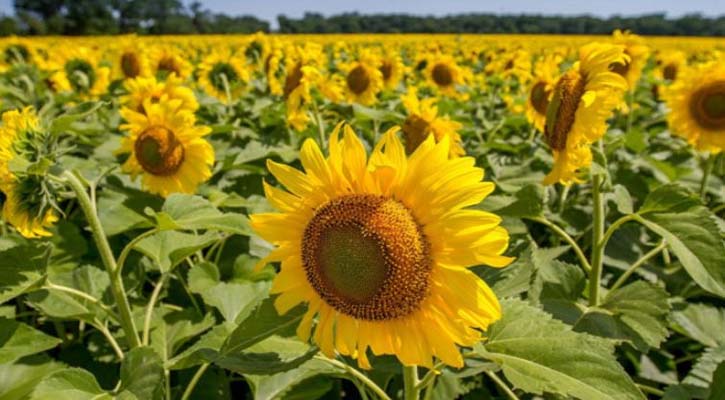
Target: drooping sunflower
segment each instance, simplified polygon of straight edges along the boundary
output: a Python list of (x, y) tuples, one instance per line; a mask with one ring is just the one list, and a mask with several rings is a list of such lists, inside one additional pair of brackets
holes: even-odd
[(453, 158), (462, 156), (466, 153), (462, 146), (460, 135), (458, 133), (462, 126), (461, 124), (446, 117), (442, 117), (438, 115), (438, 109), (436, 105), (437, 99), (433, 98), (426, 98), (421, 101), (418, 97), (416, 87), (411, 87), (405, 95), (401, 96), (401, 101), (407, 111), (408, 115), (401, 128), (403, 133), (406, 151), (409, 154), (413, 153), (417, 147), (432, 135), (436, 142), (440, 142), (444, 137), (448, 137), (450, 144), (450, 152), (449, 157)]
[(460, 66), (451, 55), (445, 54), (434, 54), (426, 60), (425, 72), (425, 76), (430, 86), (434, 88), (440, 93), (447, 96), (461, 98), (465, 98), (465, 94), (459, 91), (459, 87), (465, 84), (470, 78), (470, 70)]
[(213, 50), (212, 53), (205, 56), (199, 66), (198, 82), (200, 87), (204, 89), (207, 93), (215, 97), (224, 103), (230, 102), (234, 100), (244, 91), (246, 84), (250, 78), (250, 72), (246, 65), (246, 59), (244, 54), (238, 54), (229, 49)]
[(121, 102), (124, 106), (141, 113), (145, 113), (144, 106), (144, 102), (148, 100), (152, 103), (157, 103), (177, 99), (181, 101), (180, 109), (186, 109), (193, 112), (197, 110), (199, 105), (193, 92), (190, 88), (183, 86), (180, 78), (172, 74), (164, 81), (158, 81), (154, 76), (142, 77), (127, 80), (124, 86), (129, 93), (121, 98)]
[(138, 175), (142, 175), (142, 185), (145, 190), (166, 197), (173, 193), (194, 193), (199, 184), (209, 179), (211, 175), (211, 167), (214, 162), (214, 152), (212, 146), (203, 137), (212, 131), (208, 127), (195, 125), (195, 117), (192, 111), (182, 108), (182, 100), (176, 99), (153, 103), (148, 98), (143, 105), (145, 113), (129, 108), (122, 108), (120, 114), (128, 122), (120, 127), (130, 133), (122, 139), (118, 154), (131, 153), (122, 167), (123, 172), (129, 173), (134, 180)]
[(39, 130), (39, 121), (32, 108), (28, 107), (22, 110), (13, 110), (3, 113), (0, 129), (0, 190), (5, 196), (2, 213), (4, 219), (18, 230), (22, 236), (29, 238), (43, 237), (52, 235), (48, 230), (58, 219), (55, 211), (42, 201), (41, 187), (36, 176), (16, 176), (10, 169), (9, 164), (17, 155), (18, 148), (23, 147), (22, 143), (26, 138)]
[(314, 85), (322, 80), (320, 65), (324, 57), (321, 46), (313, 43), (307, 43), (303, 45), (293, 45), (284, 52), (287, 56), (284, 60), (285, 67), (284, 82), (281, 93), (285, 101), (287, 122), (294, 130), (301, 131), (306, 128), (310, 120), (308, 111), (311, 101), (311, 91)]
[(628, 57), (628, 61), (618, 62), (613, 62), (610, 66), (610, 70), (620, 75), (626, 79), (629, 89), (633, 90), (636, 86), (640, 78), (643, 68), (647, 62), (650, 51), (641, 37), (630, 32), (617, 29), (613, 33), (613, 43), (624, 46), (624, 52)]
[(711, 62), (681, 69), (675, 82), (663, 90), (663, 96), (669, 109), (668, 121), (671, 131), (687, 139), (690, 144), (703, 151), (720, 152), (725, 148), (725, 58)]
[(368, 49), (362, 49), (356, 61), (343, 63), (338, 66), (344, 75), (344, 82), (345, 96), (348, 102), (357, 103), (364, 105), (373, 105), (377, 100), (377, 94), (383, 89), (383, 74), (378, 67), (379, 62), (372, 52)]
[(92, 97), (104, 94), (110, 81), (110, 69), (103, 64), (98, 52), (88, 47), (62, 46), (42, 63), (42, 68), (51, 72), (49, 79), (51, 87), (57, 91), (72, 91), (83, 97)]
[(548, 105), (559, 75), (559, 65), (561, 58), (555, 55), (543, 57), (536, 62), (531, 82), (527, 94), (525, 113), (528, 120), (538, 131), (543, 132), (546, 120), (546, 116)]
[(193, 68), (191, 64), (188, 60), (189, 56), (185, 55), (183, 51), (177, 47), (168, 45), (158, 45), (150, 48), (147, 54), (149, 65), (153, 74), (163, 77), (173, 74), (184, 80), (191, 75)]
[(467, 207), (478, 204), (495, 188), (491, 182), (482, 182), (483, 173), (469, 157), (448, 159), (450, 142), (446, 137), (437, 144), (431, 135), (407, 158), (394, 129), (386, 133), (368, 158), (364, 146), (350, 127), (345, 126), (343, 140), (339, 140), (340, 124), (330, 136), (329, 155), (326, 159), (314, 141), (305, 141), (300, 156), (305, 172), (268, 160), (268, 169), (288, 191), (265, 184), (266, 199), (280, 212), (252, 215), (252, 227), (276, 247), (264, 261), (280, 261), (281, 269), (272, 285), (277, 311), (283, 314), (298, 304), (307, 302), (308, 308), (297, 329), (300, 339), (313, 341), (331, 358), (336, 352), (356, 358), (360, 367), (369, 368), (368, 347), (374, 355), (393, 354), (405, 365), (422, 365), (431, 368), (435, 357), (452, 366), (461, 367), (464, 362), (457, 346), (469, 346), (481, 340), (481, 331), (500, 317), (500, 306), (491, 288), (466, 267), (483, 264), (495, 267), (507, 266), (513, 259), (501, 255), (508, 247), (508, 232), (499, 226), (501, 219), (496, 215)]
[(579, 181), (577, 174), (580, 169), (589, 166), (592, 160), (590, 145), (603, 136), (607, 128), (606, 122), (615, 107), (622, 103), (622, 93), (627, 89), (627, 81), (620, 75), (609, 70), (611, 63), (626, 63), (628, 58), (624, 53), (622, 46), (600, 43), (591, 43), (582, 47), (579, 52), (579, 60), (558, 79), (548, 106), (544, 134), (544, 139), (552, 151), (554, 160), (553, 170), (544, 178), (545, 185), (559, 182), (566, 185)]

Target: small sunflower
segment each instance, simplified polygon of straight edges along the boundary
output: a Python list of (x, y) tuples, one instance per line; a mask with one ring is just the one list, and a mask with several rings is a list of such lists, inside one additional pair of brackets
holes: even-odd
[(559, 64), (562, 58), (555, 56), (546, 56), (537, 61), (527, 95), (525, 113), (528, 120), (538, 131), (543, 132), (546, 120), (546, 114), (550, 99), (559, 74)]
[(33, 64), (36, 60), (37, 56), (36, 51), (36, 46), (33, 41), (23, 38), (12, 37), (12, 38), (3, 41), (0, 58), (0, 72), (4, 71), (13, 66), (19, 64)]
[(199, 66), (198, 78), (199, 86), (203, 88), (207, 93), (226, 103), (230, 102), (235, 99), (244, 91), (246, 83), (250, 78), (250, 74), (246, 64), (246, 59), (243, 54), (236, 54), (228, 49), (226, 50), (216, 50), (205, 56)]
[(308, 109), (312, 99), (311, 91), (314, 85), (322, 80), (322, 76), (319, 67), (324, 56), (321, 47), (316, 44), (309, 43), (304, 45), (296, 45), (286, 50), (284, 84), (282, 88), (282, 95), (285, 101), (287, 121), (292, 128), (298, 131), (305, 130), (310, 120)]
[(10, 169), (9, 163), (16, 157), (18, 148), (27, 136), (39, 131), (39, 121), (34, 111), (29, 107), (22, 110), (14, 110), (3, 113), (0, 129), (0, 189), (5, 196), (2, 212), (3, 218), (9, 223), (16, 228), (21, 235), (27, 238), (35, 238), (52, 235), (48, 230), (58, 219), (55, 211), (44, 202), (40, 179), (36, 176), (17, 176)]
[(500, 226), (501, 217), (469, 207), (478, 204), (495, 189), (491, 182), (482, 182), (483, 170), (475, 167), (473, 157), (448, 159), (450, 151), (447, 137), (436, 144), (431, 135), (407, 158), (394, 129), (386, 133), (368, 158), (363, 144), (349, 126), (345, 126), (343, 140), (339, 140), (340, 124), (330, 136), (329, 155), (326, 159), (314, 141), (308, 139), (303, 145), (300, 156), (305, 172), (268, 160), (268, 169), (288, 191), (265, 184), (266, 197), (279, 212), (251, 215), (253, 229), (277, 247), (264, 261), (281, 261), (281, 269), (270, 290), (277, 295), (275, 306), (282, 315), (301, 302), (309, 306), (296, 331), (302, 340), (312, 339), (326, 355), (333, 357), (336, 352), (356, 358), (360, 367), (369, 368), (368, 348), (376, 355), (393, 354), (405, 365), (421, 365), (431, 368), (435, 357), (452, 366), (463, 367), (463, 359), (457, 346), (470, 346), (479, 341), (484, 330), (501, 316), (499, 303), (491, 289), (467, 267), (483, 264), (495, 267), (507, 266), (513, 259), (501, 255), (508, 246), (508, 232)]
[(680, 70), (687, 65), (687, 58), (684, 52), (676, 50), (671, 50), (667, 51), (663, 51), (658, 54), (656, 58), (656, 62), (657, 66), (654, 71), (655, 77), (658, 81), (672, 82), (676, 80)]
[(440, 142), (445, 137), (449, 138), (450, 146), (450, 152), (449, 157), (453, 158), (465, 155), (465, 151), (462, 146), (461, 138), (458, 132), (462, 127), (460, 123), (451, 120), (446, 117), (439, 117), (435, 98), (427, 98), (419, 101), (416, 88), (412, 86), (405, 95), (401, 96), (401, 100), (408, 113), (408, 115), (401, 128), (405, 141), (406, 152), (410, 154), (431, 135), (434, 137), (436, 142)]
[(591, 164), (592, 157), (590, 147), (591, 143), (601, 138), (607, 130), (606, 122), (617, 105), (621, 104), (623, 92), (627, 89), (627, 81), (620, 75), (609, 70), (609, 66), (614, 63), (626, 63), (628, 58), (623, 52), (622, 46), (598, 43), (592, 43), (582, 47), (579, 52), (579, 61), (560, 77), (553, 89), (553, 93), (548, 106), (544, 134), (544, 138), (553, 153), (554, 163), (553, 169), (544, 179), (545, 185), (557, 182), (568, 184), (579, 181), (576, 175), (579, 170)]
[(610, 70), (620, 75), (626, 79), (629, 89), (633, 90), (636, 86), (640, 78), (643, 69), (648, 60), (650, 49), (644, 44), (643, 39), (639, 36), (627, 31), (623, 32), (617, 29), (613, 33), (613, 43), (624, 46), (624, 53), (628, 56), (628, 60), (622, 61), (614, 62), (609, 66)]
[(466, 97), (458, 91), (460, 86), (466, 84), (470, 77), (470, 71), (463, 67), (459, 66), (452, 56), (444, 54), (436, 54), (426, 59), (425, 70), (424, 74), (430, 86), (435, 88), (441, 94), (452, 97)]
[(96, 50), (86, 47), (72, 47), (62, 47), (46, 61), (42, 65), (43, 69), (50, 71), (50, 84), (53, 89), (59, 91), (72, 91), (83, 97), (99, 96), (105, 93), (110, 81), (110, 68), (104, 66)]
[(115, 71), (114, 75), (122, 79), (131, 79), (151, 75), (151, 70), (148, 59), (137, 39), (130, 38), (122, 41), (122, 45), (114, 55), (116, 61), (114, 67)]
[(180, 109), (185, 109), (194, 112), (200, 107), (193, 92), (190, 88), (183, 86), (180, 79), (174, 75), (170, 75), (165, 81), (158, 81), (154, 76), (142, 77), (127, 80), (124, 86), (129, 93), (121, 98), (121, 103), (126, 107), (141, 113), (145, 113), (144, 106), (144, 101), (149, 100), (152, 104), (177, 99), (181, 101)]
[(357, 60), (349, 63), (343, 63), (339, 66), (344, 75), (344, 79), (345, 83), (344, 87), (347, 100), (352, 103), (358, 103), (364, 105), (373, 105), (377, 100), (377, 94), (383, 89), (383, 74), (378, 68), (379, 63), (376, 57), (368, 50), (362, 50)]
[(399, 54), (394, 51), (387, 51), (379, 58), (379, 69), (382, 75), (384, 87), (389, 90), (397, 88), (405, 73), (405, 66)]
[(725, 59), (721, 59), (712, 62), (682, 69), (677, 78), (670, 86), (664, 89), (663, 96), (669, 109), (668, 121), (671, 130), (677, 134), (687, 139), (690, 144), (703, 151), (719, 152), (725, 149)]
[(191, 76), (193, 68), (191, 64), (188, 60), (189, 57), (179, 48), (167, 45), (158, 45), (150, 49), (147, 55), (149, 65), (153, 74), (158, 76), (165, 77), (172, 74), (184, 80)]
[(118, 154), (131, 153), (122, 167), (123, 171), (131, 175), (133, 179), (142, 174), (142, 185), (145, 190), (166, 197), (173, 193), (194, 193), (199, 184), (211, 178), (211, 167), (214, 162), (214, 152), (212, 146), (203, 137), (212, 131), (209, 127), (195, 125), (195, 118), (192, 111), (182, 108), (182, 100), (176, 99), (153, 103), (148, 98), (143, 104), (144, 114), (130, 108), (123, 108), (120, 113), (128, 122), (120, 127), (130, 133), (122, 139)]

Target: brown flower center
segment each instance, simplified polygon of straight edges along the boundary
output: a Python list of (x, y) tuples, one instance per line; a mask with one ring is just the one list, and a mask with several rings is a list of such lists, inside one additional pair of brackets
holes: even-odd
[(168, 73), (174, 73), (179, 76), (181, 75), (180, 67), (176, 61), (174, 57), (169, 56), (165, 56), (158, 61), (157, 70)]
[(141, 74), (141, 68), (139, 58), (135, 52), (130, 51), (128, 52), (124, 52), (121, 57), (121, 68), (123, 73), (126, 78), (133, 78)]
[(451, 70), (447, 65), (442, 63), (438, 63), (433, 67), (432, 72), (432, 77), (435, 83), (439, 86), (450, 86), (453, 82), (453, 74)]
[[(630, 61), (625, 61), (623, 62), (615, 62), (610, 64), (609, 66), (609, 70), (613, 72), (618, 74), (623, 77), (626, 77), (626, 75), (629, 71), (630, 67)], [(629, 56), (629, 54), (625, 49), (624, 54), (628, 56)]]
[(566, 147), (567, 139), (572, 126), (575, 120), (576, 113), (581, 99), (585, 91), (585, 82), (582, 76), (576, 71), (569, 71), (560, 78), (554, 90), (553, 97), (548, 105), (546, 113), (545, 140), (549, 147), (554, 150), (561, 150)]
[(302, 261), (308, 281), (320, 297), (337, 311), (357, 319), (381, 321), (405, 316), (416, 310), (428, 294), (429, 277), (431, 268), (430, 246), (419, 225), (406, 207), (396, 200), (377, 195), (358, 194), (344, 196), (331, 201), (319, 208), (305, 229), (302, 244)]
[(299, 86), (303, 77), (302, 68), (302, 64), (298, 62), (287, 75), (285, 80), (285, 84), (283, 90), (283, 95), (286, 100), (292, 92)]
[(689, 108), (692, 117), (702, 129), (720, 131), (725, 129), (725, 80), (720, 80), (709, 84), (700, 88), (693, 93), (690, 98)]
[(539, 115), (546, 115), (548, 104), (549, 106), (549, 99), (550, 91), (546, 90), (546, 82), (537, 82), (531, 89), (529, 98), (530, 102)]
[(134, 154), (141, 167), (147, 172), (153, 175), (162, 176), (166, 176), (173, 175), (181, 166), (184, 160), (185, 154), (183, 145), (177, 138), (173, 132), (165, 127), (159, 126), (152, 126), (143, 131), (136, 140), (134, 144)]
[(357, 95), (364, 93), (370, 85), (371, 81), (367, 71), (365, 67), (361, 65), (358, 65), (348, 73), (346, 80), (348, 88)]
[(677, 65), (673, 64), (667, 64), (663, 69), (663, 77), (668, 80), (673, 81), (676, 79), (677, 74), (678, 70)]
[(401, 128), (404, 134), (406, 151), (409, 154), (413, 153), (423, 141), (427, 138), (430, 133), (430, 123), (417, 115), (409, 115), (404, 122)]
[(393, 67), (392, 63), (388, 61), (384, 61), (382, 65), (380, 66), (379, 70), (381, 71), (384, 81), (388, 81), (391, 78), (392, 74)]

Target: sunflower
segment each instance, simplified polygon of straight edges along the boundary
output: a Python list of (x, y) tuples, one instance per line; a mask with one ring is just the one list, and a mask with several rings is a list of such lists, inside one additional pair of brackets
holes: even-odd
[(13, 37), (2, 42), (2, 54), (0, 60), (0, 73), (15, 65), (20, 64), (33, 64), (37, 59), (35, 42), (22, 38)]
[(338, 66), (344, 74), (344, 83), (345, 96), (349, 102), (353, 102), (365, 105), (371, 105), (377, 101), (377, 94), (383, 89), (383, 74), (378, 68), (379, 62), (369, 49), (361, 50), (356, 62), (342, 63)]
[(579, 61), (558, 79), (548, 106), (544, 134), (545, 140), (553, 152), (554, 164), (553, 170), (545, 177), (544, 184), (551, 184), (557, 182), (567, 184), (580, 181), (576, 176), (579, 169), (590, 165), (592, 159), (590, 144), (603, 136), (607, 128), (606, 122), (615, 107), (622, 103), (622, 93), (627, 89), (627, 82), (622, 76), (609, 70), (609, 66), (614, 63), (627, 63), (628, 57), (623, 52), (622, 46), (598, 43), (592, 43), (582, 47), (579, 52)]
[(118, 154), (131, 153), (122, 168), (124, 172), (128, 173), (135, 179), (138, 175), (142, 175), (142, 184), (145, 190), (166, 197), (173, 193), (194, 193), (199, 184), (209, 179), (211, 175), (211, 167), (214, 162), (214, 152), (212, 147), (203, 137), (212, 131), (209, 127), (195, 125), (195, 118), (192, 111), (182, 108), (182, 100), (176, 99), (153, 103), (148, 98), (143, 105), (145, 113), (129, 108), (122, 108), (121, 115), (128, 122), (120, 127), (130, 133), (123, 138)]
[(43, 62), (41, 67), (51, 72), (49, 80), (52, 88), (57, 91), (72, 91), (83, 97), (89, 97), (100, 96), (106, 92), (110, 79), (110, 68), (103, 65), (98, 51), (87, 47), (66, 46), (61, 48), (55, 53), (50, 56), (48, 60)]
[(268, 52), (264, 59), (263, 70), (266, 79), (268, 90), (272, 95), (281, 96), (283, 93), (283, 87), (282, 80), (284, 79), (284, 75), (280, 68), (281, 64), (284, 59), (284, 51), (275, 39), (270, 44)]
[(14, 110), (3, 113), (0, 129), (0, 189), (5, 196), (2, 212), (4, 219), (16, 228), (21, 235), (28, 238), (34, 238), (52, 235), (47, 229), (58, 220), (56, 213), (44, 203), (38, 177), (33, 175), (23, 176), (17, 176), (10, 170), (9, 163), (17, 156), (17, 149), (26, 137), (39, 131), (39, 121), (33, 109), (29, 107), (22, 110)]
[(550, 99), (559, 74), (559, 65), (561, 58), (557, 56), (545, 56), (537, 61), (534, 69), (533, 78), (529, 86), (526, 100), (525, 113), (528, 120), (538, 131), (543, 132), (546, 120), (546, 114)]
[(492, 57), (483, 70), (487, 76), (494, 75), (504, 80), (513, 79), (523, 84), (527, 82), (531, 79), (531, 71), (532, 67), (531, 58), (531, 54), (527, 51), (523, 49), (515, 49), (517, 50), (505, 51)]
[(466, 84), (470, 77), (470, 71), (465, 68), (458, 65), (452, 56), (444, 54), (434, 54), (426, 60), (424, 74), (430, 86), (435, 88), (440, 93), (447, 96), (453, 97), (466, 98), (463, 94), (458, 91), (459, 86)]
[(198, 79), (199, 86), (204, 89), (207, 93), (226, 103), (230, 102), (238, 97), (245, 88), (245, 84), (249, 81), (250, 75), (248, 68), (246, 66), (246, 60), (243, 54), (236, 54), (232, 51), (228, 49), (226, 50), (215, 50), (210, 54), (203, 57), (203, 61), (199, 64)]
[(268, 160), (268, 169), (289, 192), (265, 184), (266, 197), (279, 212), (251, 215), (253, 229), (277, 247), (260, 265), (268, 261), (281, 261), (281, 269), (272, 285), (277, 311), (283, 314), (300, 303), (308, 303), (308, 308), (296, 331), (302, 340), (312, 339), (328, 357), (336, 352), (356, 358), (361, 367), (370, 368), (367, 352), (369, 347), (374, 355), (393, 354), (405, 365), (422, 365), (431, 368), (435, 357), (452, 366), (463, 367), (463, 360), (457, 346), (470, 346), (481, 340), (481, 332), (502, 314), (497, 299), (485, 282), (467, 268), (474, 265), (507, 266), (513, 259), (501, 255), (508, 247), (508, 232), (499, 226), (501, 219), (496, 215), (468, 207), (479, 203), (495, 189), (493, 183), (481, 181), (484, 171), (475, 167), (473, 157), (449, 159), (449, 141), (447, 137), (436, 144), (431, 135), (408, 157), (393, 128), (386, 133), (368, 158), (364, 146), (350, 127), (345, 126), (343, 140), (338, 138), (341, 123), (330, 136), (329, 155), (326, 159), (315, 142), (308, 139), (302, 147), (300, 156), (305, 172)]
[(127, 80), (124, 86), (129, 93), (121, 98), (121, 102), (124, 106), (145, 114), (144, 103), (147, 99), (152, 103), (157, 103), (177, 99), (181, 101), (180, 109), (185, 109), (194, 112), (200, 107), (193, 92), (190, 88), (183, 86), (180, 79), (174, 75), (170, 75), (165, 81), (158, 81), (154, 76), (142, 77)]
[(378, 68), (382, 74), (384, 87), (389, 90), (397, 88), (405, 73), (405, 66), (399, 54), (395, 51), (386, 51), (379, 59), (379, 66)]
[(633, 90), (636, 86), (640, 78), (643, 68), (647, 62), (649, 55), (649, 48), (643, 44), (643, 39), (637, 35), (631, 33), (627, 31), (622, 32), (618, 29), (613, 32), (613, 43), (624, 46), (624, 53), (628, 56), (628, 60), (619, 62), (614, 62), (609, 66), (610, 70), (620, 75), (626, 79), (629, 89)]
[(410, 154), (431, 135), (434, 137), (436, 142), (440, 142), (444, 137), (448, 137), (450, 144), (450, 151), (449, 158), (459, 157), (465, 154), (458, 131), (461, 129), (462, 125), (445, 117), (439, 117), (435, 98), (427, 98), (420, 101), (417, 95), (417, 88), (411, 87), (405, 95), (401, 96), (401, 100), (408, 113), (408, 115), (401, 128), (405, 141), (406, 152)]
[(311, 91), (314, 85), (322, 79), (320, 64), (324, 56), (319, 45), (311, 43), (301, 45), (294, 45), (286, 50), (284, 83), (281, 93), (285, 101), (287, 122), (294, 130), (301, 131), (306, 128), (310, 120), (308, 109), (312, 99)]
[(668, 51), (662, 51), (657, 55), (656, 60), (657, 67), (654, 72), (655, 78), (659, 81), (664, 81), (671, 82), (675, 81), (680, 70), (687, 65), (687, 58), (684, 52), (676, 50), (672, 50)]
[(134, 38), (128, 38), (121, 41), (122, 45), (114, 55), (116, 61), (114, 67), (115, 71), (114, 75), (122, 79), (130, 79), (138, 77), (147, 76), (151, 75), (151, 70), (148, 59), (142, 48), (139, 44), (138, 39)]
[(191, 63), (187, 61), (188, 57), (180, 48), (167, 45), (160, 45), (151, 48), (148, 53), (148, 62), (152, 72), (158, 76), (165, 77), (172, 74), (183, 79), (187, 79), (191, 74), (193, 69)]
[(682, 69), (677, 78), (670, 86), (664, 89), (663, 96), (670, 111), (668, 118), (670, 129), (684, 138), (699, 150), (715, 152), (721, 152), (725, 147), (725, 58), (711, 62)]

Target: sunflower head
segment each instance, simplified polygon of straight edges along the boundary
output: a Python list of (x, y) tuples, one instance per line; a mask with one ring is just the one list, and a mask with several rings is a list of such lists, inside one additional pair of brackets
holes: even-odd
[(643, 69), (648, 59), (650, 52), (649, 48), (645, 45), (642, 38), (628, 31), (615, 30), (613, 33), (613, 42), (618, 45), (624, 46), (624, 52), (627, 57), (623, 59), (614, 62), (610, 64), (609, 69), (614, 72), (625, 78), (630, 89), (634, 88), (639, 80)]
[(239, 96), (245, 88), (245, 84), (249, 79), (249, 73), (244, 56), (236, 54), (230, 51), (215, 51), (205, 57), (199, 67), (199, 84), (207, 92), (223, 102), (228, 102)]
[(188, 110), (193, 112), (197, 110), (199, 105), (193, 92), (190, 88), (183, 86), (180, 79), (175, 76), (170, 76), (164, 81), (159, 81), (153, 76), (139, 77), (127, 80), (124, 85), (128, 93), (121, 98), (121, 103), (126, 107), (141, 113), (145, 113), (144, 104), (148, 101), (153, 104), (170, 100), (181, 100), (180, 108)]
[(512, 260), (501, 255), (507, 246), (508, 236), (496, 215), (466, 208), (481, 201), (493, 188), (490, 183), (481, 182), (482, 173), (469, 158), (448, 159), (450, 142), (446, 137), (437, 144), (431, 135), (408, 157), (394, 129), (386, 133), (368, 158), (365, 148), (351, 128), (346, 126), (341, 140), (339, 124), (329, 139), (330, 153), (326, 158), (311, 139), (304, 143), (300, 156), (305, 172), (269, 160), (268, 167), (279, 182), (286, 186), (289, 192), (265, 184), (266, 199), (281, 212), (252, 215), (252, 225), (261, 236), (277, 247), (263, 262), (281, 260), (281, 270), (273, 284), (276, 308), (281, 314), (302, 302), (310, 305), (296, 332), (304, 340), (313, 339), (327, 355), (337, 352), (357, 358), (360, 365), (368, 369), (367, 349), (376, 354), (394, 354), (406, 365), (431, 365), (435, 356), (450, 365), (462, 366), (463, 361), (457, 346), (469, 346), (481, 339), (481, 331), (501, 315), (498, 302), (484, 282), (465, 267), (473, 265), (505, 266)]
[(51, 72), (49, 83), (54, 90), (74, 92), (83, 98), (101, 95), (105, 93), (110, 82), (110, 68), (103, 66), (98, 52), (88, 47), (62, 47), (45, 62), (43, 67)]
[(348, 101), (359, 103), (365, 105), (370, 105), (377, 101), (377, 94), (383, 89), (383, 75), (378, 67), (379, 61), (369, 50), (362, 50), (356, 62), (342, 64), (341, 69), (344, 73), (344, 87)]
[(434, 88), (438, 92), (447, 96), (458, 97), (464, 96), (459, 92), (459, 88), (470, 80), (470, 71), (459, 65), (453, 57), (449, 55), (435, 53), (426, 60), (425, 72), (425, 76), (430, 87)]
[(401, 96), (402, 103), (406, 109), (408, 114), (401, 127), (403, 133), (406, 151), (409, 154), (413, 153), (431, 134), (437, 142), (442, 140), (445, 136), (450, 142), (450, 157), (458, 157), (465, 154), (462, 144), (461, 136), (457, 133), (462, 127), (460, 123), (450, 120), (449, 118), (438, 115), (438, 109), (436, 105), (437, 99), (433, 98), (419, 99), (417, 94), (417, 90), (413, 86), (405, 95)]

